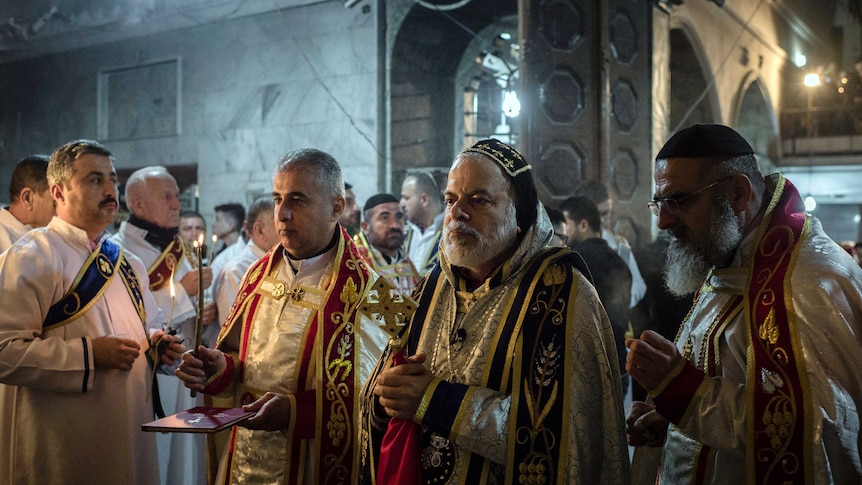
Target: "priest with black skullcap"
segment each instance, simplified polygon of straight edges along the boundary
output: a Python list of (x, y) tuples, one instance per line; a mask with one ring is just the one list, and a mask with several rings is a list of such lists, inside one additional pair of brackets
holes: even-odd
[(663, 483), (862, 483), (859, 412), (862, 401), (862, 271), (852, 258), (825, 234), (819, 221), (806, 211), (794, 185), (780, 174), (762, 177), (753, 149), (736, 131), (723, 125), (698, 124), (674, 134), (657, 154), (655, 168), (655, 194), (649, 205), (661, 228), (673, 235), (666, 257), (666, 286), (677, 295), (695, 294), (694, 303), (674, 343), (649, 330), (628, 342), (627, 372), (649, 392), (649, 402), (634, 402), (627, 419), (630, 445), (663, 447), (660, 467), (649, 481)]
[(360, 230), (353, 238), (361, 255), (379, 274), (387, 279), (404, 294), (409, 296), (418, 280), (419, 276), (404, 247), (406, 218), (398, 199), (393, 194), (381, 193), (368, 198), (363, 208), (363, 215)]
[[(628, 484), (629, 460), (625, 438), (619, 368), (610, 323), (594, 289), (582, 271), (586, 271), (582, 258), (566, 248), (548, 247), (554, 230), (538, 198), (531, 167), (519, 152), (499, 140), (481, 140), (455, 157), (444, 193), (446, 207), (438, 263), (416, 287), (417, 309), (403, 338), (408, 362), (392, 367), (390, 354), (384, 354), (375, 375), (363, 391), (364, 411), (362, 416), (363, 456), (363, 482), (389, 485), (406, 483), (489, 484), (495, 483), (598, 484)], [(415, 439), (398, 440), (404, 427), (391, 425), (399, 420), (415, 427)]]

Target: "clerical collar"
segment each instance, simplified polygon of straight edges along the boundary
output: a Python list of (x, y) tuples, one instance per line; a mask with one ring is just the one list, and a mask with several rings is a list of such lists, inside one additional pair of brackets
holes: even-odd
[(332, 238), (326, 247), (320, 251), (306, 258), (300, 259), (295, 257), (288, 252), (286, 248), (284, 250), (284, 254), (288, 262), (295, 272), (297, 272), (301, 266), (303, 261), (307, 261), (320, 256), (326, 253), (334, 247), (338, 240), (339, 230), (335, 230)]
[(166, 249), (174, 239), (178, 232), (178, 227), (170, 228), (164, 228), (150, 222), (143, 220), (131, 214), (126, 222), (147, 231), (144, 236), (144, 240), (157, 247), (161, 250)]

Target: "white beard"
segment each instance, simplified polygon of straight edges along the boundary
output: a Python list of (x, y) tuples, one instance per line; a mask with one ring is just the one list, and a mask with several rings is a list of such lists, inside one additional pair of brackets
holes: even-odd
[[(516, 213), (514, 205), (510, 205), (507, 216), (504, 223), (497, 226), (495, 231), (487, 239), (466, 223), (458, 221), (451, 221), (445, 226), (442, 237), (441, 248), (450, 264), (470, 269), (479, 267), (510, 247), (517, 236), (517, 228)], [(473, 244), (463, 244), (449, 239), (449, 232), (454, 230), (474, 236), (477, 241)]]
[(742, 238), (739, 222), (732, 208), (727, 200), (722, 199), (715, 205), (714, 216), (716, 221), (706, 239), (689, 239), (688, 244), (684, 245), (674, 238), (667, 249), (665, 271), (665, 284), (672, 294), (681, 297), (691, 294), (699, 289), (713, 266), (726, 264), (733, 255)]

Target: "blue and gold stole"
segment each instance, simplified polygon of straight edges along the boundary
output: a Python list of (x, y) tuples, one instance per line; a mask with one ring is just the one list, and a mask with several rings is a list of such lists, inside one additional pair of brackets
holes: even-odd
[(43, 323), (43, 330), (58, 328), (68, 324), (80, 317), (102, 296), (116, 272), (119, 272), (142, 323), (146, 321), (146, 315), (141, 288), (133, 269), (128, 262), (120, 246), (106, 239), (100, 245), (89, 257), (82, 267), (67, 294), (60, 300), (51, 306)]

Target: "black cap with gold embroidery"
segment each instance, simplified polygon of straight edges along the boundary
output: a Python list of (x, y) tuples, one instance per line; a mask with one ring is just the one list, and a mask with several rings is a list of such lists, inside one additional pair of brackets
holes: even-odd
[(501, 167), (505, 174), (509, 176), (515, 193), (515, 204), (517, 224), (521, 231), (520, 236), (523, 237), (527, 230), (533, 226), (537, 219), (537, 207), (538, 195), (531, 172), (531, 166), (527, 163), (522, 154), (507, 144), (495, 139), (486, 139), (477, 142), (460, 153), (464, 155), (475, 153), (483, 155), (489, 158)]
[(738, 132), (726, 126), (717, 124), (695, 124), (676, 133), (668, 140), (656, 156), (656, 160), (672, 158), (690, 158), (733, 157), (745, 155), (753, 155), (754, 151), (750, 145)]
[(516, 150), (510, 146), (496, 139), (485, 139), (477, 142), (469, 148), (465, 149), (462, 153), (469, 153), (467, 152), (479, 153), (489, 157), (502, 167), (507, 174), (513, 178), (522, 173), (531, 169), (530, 165), (526, 163), (523, 156)]

